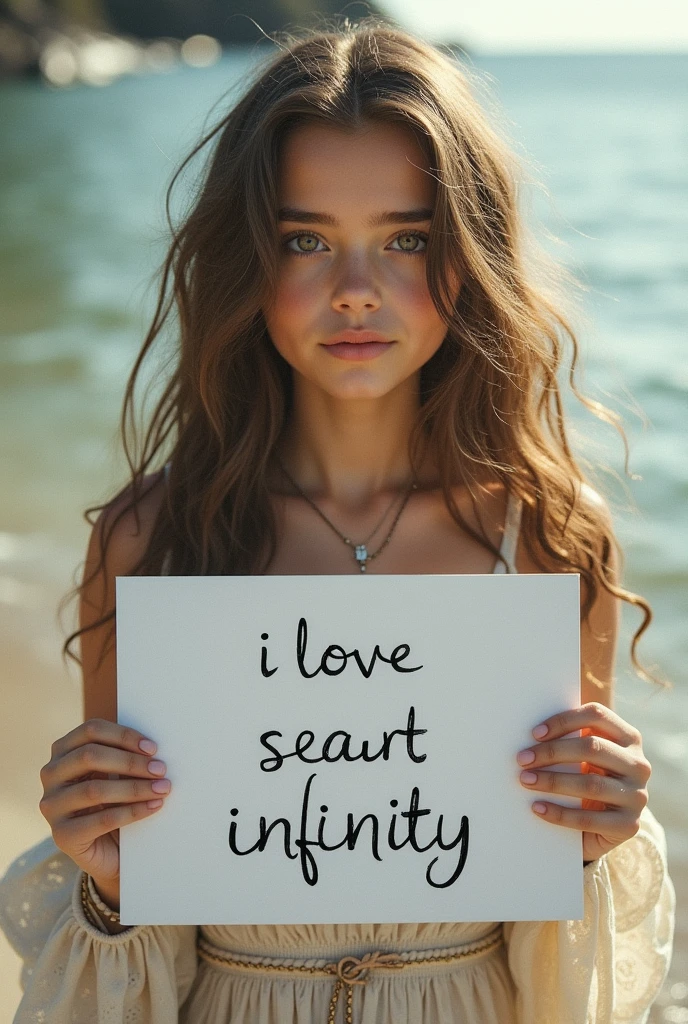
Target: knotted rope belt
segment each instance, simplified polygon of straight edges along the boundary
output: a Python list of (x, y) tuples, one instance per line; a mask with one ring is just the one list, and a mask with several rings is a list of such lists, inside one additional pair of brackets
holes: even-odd
[(413, 967), (423, 967), (429, 964), (451, 964), (484, 955), (498, 948), (503, 943), (503, 932), (501, 922), (485, 937), (475, 942), (447, 949), (407, 951), (397, 953), (369, 952), (361, 957), (345, 956), (337, 961), (279, 959), (236, 954), (215, 946), (202, 936), (198, 940), (198, 952), (200, 957), (213, 965), (233, 969), (291, 974), (307, 973), (315, 977), (334, 977), (334, 985), (326, 1024), (334, 1024), (337, 1008), (341, 994), (345, 991), (345, 1024), (353, 1024), (353, 985), (366, 985), (371, 970), (378, 969), (403, 969)]

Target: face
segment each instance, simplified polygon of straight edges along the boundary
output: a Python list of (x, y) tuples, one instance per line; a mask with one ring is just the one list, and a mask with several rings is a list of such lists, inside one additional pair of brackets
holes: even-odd
[(356, 134), (314, 124), (297, 127), (284, 142), (279, 170), (280, 244), (278, 280), (273, 304), (264, 313), (270, 337), (280, 353), (293, 368), (296, 384), (318, 388), (335, 398), (378, 398), (401, 386), (416, 386), (418, 371), (439, 348), (447, 331), (431, 299), (426, 282), (425, 252), (436, 187), (425, 155), (411, 132), (401, 126), (376, 124)]

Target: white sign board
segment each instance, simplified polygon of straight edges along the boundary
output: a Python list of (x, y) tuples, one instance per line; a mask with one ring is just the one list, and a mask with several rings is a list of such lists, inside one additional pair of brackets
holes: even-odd
[(579, 705), (579, 579), (575, 575), (451, 576), (129, 577), (117, 579), (118, 718), (156, 740), (174, 788), (160, 812), (121, 830), (121, 912), (124, 923), (197, 924), (407, 922), (577, 919), (583, 914), (581, 833), (541, 821), (529, 807), (538, 796), (520, 786), (516, 752), (534, 742), (530, 730), (546, 716)]

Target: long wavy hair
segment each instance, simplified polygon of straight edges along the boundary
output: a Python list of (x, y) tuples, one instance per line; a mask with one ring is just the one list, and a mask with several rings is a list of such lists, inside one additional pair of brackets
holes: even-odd
[[(447, 329), (443, 344), (421, 371), (421, 402), (409, 452), (414, 466), (424, 445), (436, 453), (441, 487), (448, 507), (458, 526), (499, 557), (486, 532), (469, 524), (455, 503), (452, 488), (462, 481), (474, 496), (482, 481), (500, 481), (525, 503), (521, 538), (529, 555), (542, 570), (580, 573), (583, 589), (582, 617), (586, 619), (600, 589), (640, 608), (643, 619), (630, 644), (633, 663), (642, 674), (635, 649), (652, 616), (647, 601), (613, 583), (609, 560), (615, 540), (601, 511), (581, 496), (585, 477), (567, 439), (559, 374), (564, 366), (577, 397), (604, 419), (613, 415), (579, 394), (574, 379), (578, 347), (573, 330), (551, 293), (535, 280), (518, 206), (519, 166), (475, 100), (468, 78), (452, 57), (382, 21), (369, 19), (276, 39), (278, 53), (258, 67), (245, 94), (191, 152), (172, 179), (166, 204), (173, 239), (162, 268), (156, 311), (126, 388), (121, 429), (131, 479), (114, 501), (86, 510), (88, 522), (106, 509), (100, 536), (100, 562), (93, 574), (105, 573), (105, 556), (116, 524), (160, 481), (157, 472), (170, 460), (167, 486), (147, 548), (131, 574), (158, 574), (168, 552), (174, 574), (251, 574), (264, 572), (275, 551), (280, 531), (269, 486), (275, 451), (291, 410), (291, 370), (269, 339), (262, 310), (270, 306), (278, 265), (277, 170), (281, 144), (294, 126), (313, 123), (354, 131), (378, 121), (410, 128), (424, 150), (437, 185), (426, 259), (428, 288)], [(170, 322), (179, 345), (175, 365), (145, 430), (137, 430), (134, 395), (146, 357)], [(193, 159), (207, 147), (211, 152), (190, 210), (178, 227), (170, 216), (172, 190)], [(104, 608), (97, 626), (114, 619), (114, 608)], [(454, 275), (463, 282), (458, 299), (450, 286)], [(64, 643), (68, 654), (82, 630)]]

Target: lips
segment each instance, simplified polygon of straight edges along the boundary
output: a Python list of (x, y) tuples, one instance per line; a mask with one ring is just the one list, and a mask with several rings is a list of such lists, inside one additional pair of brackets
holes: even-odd
[(376, 332), (352, 329), (343, 331), (339, 333), (324, 343), (328, 346), (344, 343), (349, 344), (355, 344), (380, 343), (387, 344), (392, 343), (384, 336)]
[(376, 332), (352, 329), (341, 332), (328, 340), (324, 345), (329, 354), (341, 359), (352, 361), (362, 361), (375, 358), (391, 348), (397, 342), (388, 339), (383, 335)]

